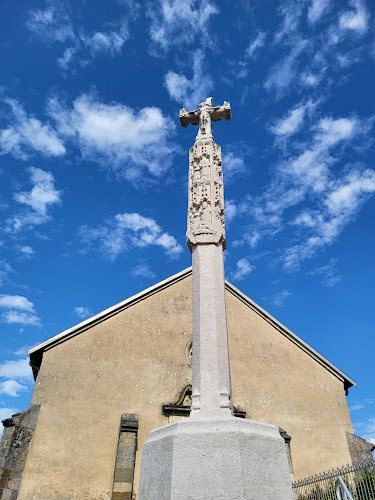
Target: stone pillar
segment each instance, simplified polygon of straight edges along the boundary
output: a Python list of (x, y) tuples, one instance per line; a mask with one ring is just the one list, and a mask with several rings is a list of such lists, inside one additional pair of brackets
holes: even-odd
[(192, 404), (191, 418), (195, 418), (233, 415), (231, 389), (225, 297), (225, 283), (223, 259), (223, 251), (226, 246), (225, 231), (223, 182), (221, 148), (214, 141), (211, 133), (202, 134), (198, 133), (194, 146), (189, 151), (189, 183), (187, 244), (192, 253), (193, 283), (193, 354)]
[(189, 193), (187, 243), (192, 253), (193, 269), (193, 348), (192, 405), (189, 419), (179, 421), (151, 431), (143, 447), (139, 495), (139, 500), (292, 500), (293, 496), (287, 458), (284, 443), (276, 426), (234, 417), (232, 403), (225, 297), (225, 287), (223, 253), (226, 247), (221, 149), (213, 140), (211, 122), (231, 118), (230, 104), (225, 102), (223, 106), (214, 107), (210, 97), (197, 110), (188, 112), (184, 108), (180, 112), (181, 126), (199, 125), (199, 131), (189, 156)]

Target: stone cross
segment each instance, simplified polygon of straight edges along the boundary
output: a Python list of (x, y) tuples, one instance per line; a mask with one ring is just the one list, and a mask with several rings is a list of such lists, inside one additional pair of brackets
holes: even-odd
[(293, 494), (284, 442), (276, 426), (233, 416), (226, 313), (223, 253), (225, 246), (224, 201), (221, 159), (221, 149), (213, 140), (211, 123), (222, 118), (229, 120), (231, 115), (229, 102), (214, 108), (210, 97), (199, 106), (198, 110), (188, 112), (184, 109), (180, 111), (180, 120), (183, 128), (190, 124), (199, 125), (199, 131), (189, 156), (189, 200), (187, 242), (192, 254), (193, 274), (193, 350), (192, 405), (189, 419), (180, 420), (151, 431), (142, 449), (142, 462), (140, 479), (139, 500), (220, 500), (224, 499), (247, 500), (293, 500)]
[(224, 102), (223, 106), (213, 106), (212, 97), (199, 105), (199, 109), (194, 111), (180, 110), (180, 125), (186, 127), (190, 124), (200, 126), (195, 142), (189, 153), (189, 187), (187, 243), (192, 254), (193, 272), (193, 362), (191, 418), (198, 418), (233, 415), (232, 404), (225, 297), (225, 284), (223, 258), (223, 251), (226, 247), (222, 163), (220, 146), (214, 142), (212, 132), (212, 122), (231, 119), (230, 102)]

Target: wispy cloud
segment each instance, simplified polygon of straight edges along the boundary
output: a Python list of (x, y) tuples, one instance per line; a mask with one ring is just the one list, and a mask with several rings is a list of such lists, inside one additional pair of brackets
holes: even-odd
[(174, 237), (163, 231), (154, 219), (145, 217), (137, 213), (125, 213), (117, 215), (102, 225), (96, 228), (90, 228), (86, 226), (82, 226), (78, 232), (81, 242), (84, 246), (82, 253), (87, 253), (88, 250), (95, 246), (105, 258), (111, 261), (115, 260), (118, 256), (133, 247), (139, 248), (143, 248), (151, 246), (158, 246), (162, 248), (169, 257), (173, 259), (178, 258), (183, 250), (181, 246)]
[(15, 380), (32, 381), (33, 379), (32, 370), (29, 364), (28, 358), (23, 359), (15, 360), (7, 360), (0, 364), (0, 377)]
[(15, 380), (8, 380), (0, 383), (0, 394), (4, 394), (11, 397), (18, 397), (20, 396), (20, 392), (28, 391), (28, 387), (21, 384)]
[(13, 270), (11, 266), (4, 260), (0, 260), (0, 287), (4, 285), (4, 283), (8, 280), (8, 276)]
[[(27, 230), (31, 229), (35, 226), (45, 223), (50, 220), (51, 216), (49, 210), (53, 205), (61, 203), (61, 191), (56, 190), (55, 185), (55, 180), (52, 174), (39, 168), (31, 167), (29, 169), (31, 183), (33, 184), (31, 191), (21, 191), (14, 194), (14, 199), (19, 203), (25, 206), (25, 208), (6, 220), (5, 232), (17, 233), (22, 230)], [(31, 247), (23, 247), (23, 252), (30, 256)]]
[(17, 245), (16, 248), (20, 256), (23, 260), (29, 260), (33, 258), (35, 254), (35, 252), (32, 247), (25, 245)]
[[(283, 268), (287, 271), (296, 271), (304, 260), (308, 259), (335, 241), (347, 225), (354, 220), (363, 204), (375, 191), (375, 170), (369, 169), (358, 163), (340, 166), (340, 161), (347, 149), (367, 144), (372, 126), (372, 119), (361, 119), (356, 116), (335, 118), (331, 117), (320, 117), (316, 121), (314, 112), (305, 114), (299, 142), (293, 143), (289, 138), (296, 127), (301, 127), (301, 103), (274, 126), (274, 132), (284, 133), (283, 143), (280, 145), (280, 135), (276, 134), (275, 146), (281, 146), (284, 158), (273, 167), (273, 178), (261, 195), (243, 200), (241, 210), (237, 210), (236, 215), (251, 213), (252, 219), (245, 229), (243, 239), (235, 243), (237, 247), (249, 240), (247, 235), (256, 235), (255, 244), (264, 238), (271, 238), (287, 228), (291, 232), (293, 245), (280, 250), (280, 257)], [(332, 283), (337, 279), (332, 277), (328, 282)], [(299, 111), (297, 115), (293, 112), (296, 108)]]
[(36, 326), (40, 324), (40, 320), (38, 316), (36, 316), (33, 303), (23, 296), (0, 294), (0, 309), (7, 310), (1, 314), (1, 320), (6, 323), (11, 324), (15, 324), (32, 325)]
[(230, 279), (234, 281), (239, 281), (243, 279), (254, 271), (255, 267), (255, 266), (251, 265), (249, 261), (245, 258), (241, 258), (243, 259), (238, 260), (236, 264), (236, 269), (234, 272), (230, 273)]
[(265, 44), (266, 37), (266, 33), (261, 31), (257, 34), (257, 35), (255, 39), (251, 41), (245, 53), (247, 57), (251, 59), (255, 59), (259, 51)]
[(360, 403), (356, 403), (352, 405), (348, 408), (352, 411), (357, 411), (362, 409), (366, 406)]
[(321, 282), (328, 287), (333, 287), (341, 281), (341, 277), (338, 272), (337, 267), (337, 259), (332, 258), (327, 265), (320, 267), (314, 269), (307, 274), (320, 276), (322, 280)]
[(295, 133), (298, 132), (302, 125), (305, 117), (306, 112), (313, 109), (317, 105), (311, 101), (307, 101), (309, 102), (299, 104), (295, 107), (291, 109), (285, 117), (276, 121), (275, 123), (270, 129), (272, 133), (281, 138), (289, 137)]
[(306, 49), (309, 43), (305, 40), (300, 40), (295, 43), (286, 56), (272, 67), (264, 85), (266, 90), (275, 92), (275, 97), (278, 98), (282, 96), (286, 92), (291, 90), (292, 83), (296, 79), (299, 58)]
[(145, 182), (145, 171), (156, 177), (161, 176), (171, 165), (176, 149), (171, 138), (175, 132), (175, 125), (169, 117), (164, 116), (161, 110), (155, 107), (146, 107), (137, 111), (120, 103), (105, 104), (92, 94), (83, 94), (73, 102), (72, 108), (60, 102), (56, 96), (48, 102), (48, 111), (51, 117), (55, 120), (60, 134), (68, 140), (73, 141), (79, 148), (84, 158), (97, 162), (104, 167), (111, 168), (118, 174), (131, 181)]
[(375, 444), (375, 419), (374, 417), (370, 417), (366, 422), (361, 422), (355, 423), (353, 424), (356, 432), (367, 441), (373, 444)]
[(169, 71), (165, 77), (165, 85), (171, 98), (178, 102), (181, 105), (191, 108), (196, 109), (200, 102), (204, 101), (211, 92), (214, 86), (214, 82), (207, 73), (207, 69), (205, 65), (205, 57), (202, 50), (198, 49), (193, 56), (193, 77), (189, 80), (184, 74), (179, 74), (173, 71)]
[(308, 10), (308, 21), (313, 24), (320, 20), (323, 14), (327, 12), (331, 5), (331, 4), (330, 0), (312, 0)]
[(237, 145), (227, 145), (223, 154), (223, 172), (225, 183), (231, 182), (232, 180), (240, 175), (245, 175), (248, 173), (248, 169), (246, 167), (244, 156), (241, 146)]
[(54, 0), (47, 0), (45, 9), (37, 9), (29, 11), (26, 26), (30, 31), (42, 39), (47, 42), (58, 42), (63, 43), (70, 40), (74, 40), (75, 38), (69, 9), (65, 2)]
[(74, 313), (78, 316), (83, 319), (92, 316), (93, 313), (91, 311), (88, 307), (80, 306), (78, 306), (74, 308)]
[(352, 0), (351, 2), (352, 10), (347, 11), (342, 13), (339, 19), (339, 26), (341, 30), (350, 30), (360, 35), (364, 34), (368, 30), (368, 25), (369, 13), (368, 13), (364, 3), (362, 0)]
[(271, 302), (273, 305), (280, 306), (284, 305), (286, 300), (291, 294), (289, 291), (284, 289), (279, 292), (272, 297)]
[(150, 265), (146, 263), (138, 263), (136, 267), (131, 270), (131, 272), (132, 276), (136, 277), (147, 278), (155, 278), (155, 274), (150, 267)]
[[(102, 27), (100, 30), (86, 32), (82, 26), (75, 29), (73, 23), (71, 13), (67, 4), (62, 0), (47, 0), (45, 9), (37, 9), (29, 11), (26, 26), (31, 32), (42, 40), (47, 43), (56, 43), (65, 46), (63, 53), (56, 61), (63, 70), (69, 70), (74, 62), (78, 63), (74, 66), (85, 66), (98, 55), (104, 55), (112, 57), (121, 53), (124, 43), (128, 40), (129, 36), (128, 24), (127, 19), (123, 18), (117, 21)], [(132, 19), (137, 18), (137, 8), (132, 8)]]
[(209, 24), (212, 16), (218, 14), (219, 10), (215, 4), (208, 0), (156, 0), (149, 8), (147, 13), (150, 21), (151, 53), (156, 54), (165, 53), (173, 47), (174, 48), (182, 45), (185, 47), (199, 40), (201, 45), (212, 45), (212, 36), (210, 36)]
[(2, 101), (9, 106), (10, 112), (6, 114), (8, 124), (6, 128), (0, 129), (0, 154), (12, 154), (15, 158), (26, 160), (34, 153), (40, 153), (46, 156), (60, 156), (65, 154), (66, 150), (62, 141), (50, 123), (47, 122), (43, 123), (38, 119), (31, 115), (27, 115), (20, 103), (14, 99), (2, 98)]
[(282, 290), (272, 297), (271, 302), (274, 306), (282, 306), (284, 305), (287, 298), (291, 295), (293, 295), (287, 290)]

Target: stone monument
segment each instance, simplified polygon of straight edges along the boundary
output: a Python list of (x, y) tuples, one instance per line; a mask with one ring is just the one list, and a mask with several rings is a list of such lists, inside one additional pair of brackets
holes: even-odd
[(221, 106), (213, 106), (212, 98), (208, 98), (194, 111), (180, 110), (180, 126), (199, 125), (199, 130), (189, 156), (189, 190), (187, 243), (192, 255), (193, 281), (193, 346), (192, 405), (189, 419), (179, 421), (151, 431), (148, 439), (143, 448), (139, 495), (139, 500), (291, 500), (293, 496), (285, 446), (277, 426), (234, 417), (233, 413), (226, 313), (223, 253), (226, 247), (222, 164), (220, 146), (215, 143), (212, 133), (212, 122), (231, 119), (231, 109), (228, 101)]

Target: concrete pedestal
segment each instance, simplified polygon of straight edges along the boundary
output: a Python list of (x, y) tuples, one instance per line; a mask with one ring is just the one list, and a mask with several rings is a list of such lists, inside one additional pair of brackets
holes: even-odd
[(148, 439), (143, 448), (139, 496), (140, 500), (293, 500), (293, 495), (284, 441), (275, 426), (249, 420), (232, 417), (210, 417), (194, 420), (183, 420), (151, 431)]

